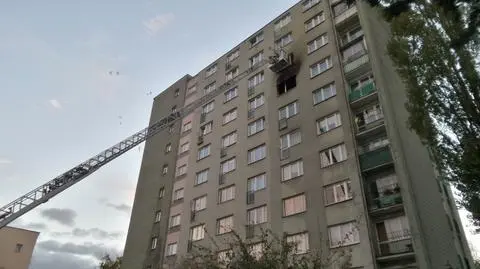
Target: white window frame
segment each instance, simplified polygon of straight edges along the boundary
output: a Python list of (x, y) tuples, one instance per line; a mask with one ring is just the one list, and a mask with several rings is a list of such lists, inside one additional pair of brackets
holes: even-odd
[(300, 129), (297, 129), (289, 133), (285, 134), (280, 137), (280, 148), (282, 149), (286, 149), (292, 147), (301, 143), (302, 141), (302, 135)]
[(158, 237), (152, 237), (151, 242), (151, 248), (152, 250), (156, 249), (158, 241)]
[(319, 0), (307, 0), (302, 3), (303, 9), (303, 11), (306, 11), (313, 7), (315, 5), (319, 3), (321, 1)]
[(207, 94), (214, 91), (215, 89), (216, 91), (216, 82), (213, 82), (211, 83), (206, 86), (205, 86), (204, 90), (204, 94)]
[(316, 121), (317, 132), (317, 136), (328, 132), (341, 126), (342, 126), (341, 116), (339, 112), (334, 113), (326, 116)]
[(201, 126), (202, 134), (204, 136), (212, 132), (213, 126), (213, 121), (211, 121)]
[(203, 114), (207, 114), (213, 111), (214, 109), (214, 101), (212, 101), (206, 104), (202, 107), (202, 112)]
[(165, 152), (167, 153), (171, 152), (172, 148), (172, 144), (170, 143), (168, 143), (165, 147)]
[(226, 80), (227, 82), (235, 78), (239, 75), (239, 68), (240, 67), (236, 66), (226, 73)]
[(266, 144), (261, 144), (263, 145), (256, 146), (256, 147), (249, 150), (248, 149), (247, 156), (247, 162), (248, 164), (252, 164), (262, 160), (266, 158), (267, 152)]
[(303, 161), (302, 159), (298, 159), (281, 167), (281, 181), (287, 181), (298, 177), (303, 176), (304, 172), (303, 165)]
[(240, 51), (238, 48), (236, 49), (229, 54), (228, 54), (227, 58), (227, 62), (229, 63), (232, 62), (240, 56)]
[(231, 185), (226, 187), (225, 187), (218, 190), (218, 204), (223, 203), (234, 200), (236, 195), (236, 189), (235, 185)]
[[(344, 247), (349, 245), (356, 244), (360, 242), (360, 238), (358, 229), (355, 224), (355, 222), (348, 222), (345, 223), (328, 227), (329, 240), (330, 244), (330, 248)], [(333, 238), (335, 234), (337, 238)]]
[(235, 88), (232, 88), (228, 90), (224, 93), (225, 97), (225, 102), (229, 102), (230, 101), (236, 97), (238, 96), (238, 87), (233, 87)]
[(163, 187), (162, 186), (159, 190), (159, 195), (158, 193), (159, 198), (163, 198), (165, 194), (165, 188)]
[[(333, 65), (331, 56), (329, 56), (311, 65), (309, 69), (310, 69), (310, 78), (313, 78), (325, 72), (331, 68), (332, 68)], [(326, 66), (327, 67), (323, 68), (325, 64)]]
[(274, 31), (277, 31), (281, 29), (287, 25), (292, 21), (292, 18), (290, 14), (287, 14), (285, 15), (274, 23)]
[(251, 89), (256, 87), (262, 83), (264, 82), (265, 76), (264, 71), (261, 71), (256, 74), (252, 76), (248, 79), (248, 89)]
[(188, 141), (184, 143), (180, 146), (180, 154), (184, 153), (188, 151), (189, 151), (190, 147), (190, 141)]
[(311, 30), (325, 21), (325, 14), (322, 10), (322, 12), (318, 13), (311, 18), (305, 22), (305, 32), (307, 32)]
[[(336, 87), (334, 83), (332, 82), (317, 89), (313, 91), (313, 104), (316, 105), (325, 101), (331, 98), (336, 96)], [(317, 98), (317, 96), (321, 96), (321, 98)]]
[(192, 211), (197, 212), (201, 211), (206, 209), (207, 205), (207, 197), (205, 194), (204, 196), (198, 197), (194, 199), (193, 200), (192, 207)]
[(231, 232), (232, 230), (233, 232), (234, 224), (234, 220), (233, 215), (229, 215), (231, 216), (227, 216), (217, 219), (217, 221), (216, 234), (219, 235)]
[[(302, 213), (307, 211), (307, 205), (305, 192), (297, 195), (282, 199), (283, 211), (283, 217), (286, 217)], [(291, 201), (295, 201), (294, 205), (298, 205), (298, 209), (297, 206), (294, 206), (294, 211), (288, 212), (287, 213), (287, 209), (286, 204)]]
[(215, 73), (216, 73), (217, 69), (217, 65), (216, 63), (212, 65), (206, 69), (205, 73), (205, 77), (209, 77)]
[(260, 63), (263, 60), (264, 54), (263, 50), (249, 58), (249, 67), (253, 67)]
[[(264, 39), (264, 35), (263, 32), (260, 32), (258, 33), (251, 38), (249, 39), (250, 47), (252, 48), (256, 46), (261, 43)], [(252, 42), (253, 41), (255, 42)]]
[(194, 184), (195, 186), (198, 185), (208, 182), (208, 178), (209, 170), (208, 168), (203, 170), (202, 170), (196, 173), (195, 181)]
[(237, 143), (238, 135), (237, 131), (234, 131), (222, 137), (222, 147), (225, 148), (229, 147)]
[[(235, 170), (236, 170), (236, 157), (232, 157), (234, 158), (231, 158), (222, 162), (221, 162), (220, 166), (220, 170), (222, 174), (226, 174), (231, 172)], [(227, 168), (227, 169), (224, 168), (228, 167)]]
[(155, 216), (155, 221), (153, 222), (157, 223), (161, 221), (162, 212), (160, 211), (156, 211)]
[(162, 168), (162, 174), (165, 175), (168, 173), (168, 165), (164, 165)]
[(171, 243), (166, 246), (166, 249), (165, 256), (173, 256), (177, 254), (178, 246), (177, 242), (173, 242), (175, 243)]
[(289, 33), (288, 33), (279, 38), (275, 41), (275, 47), (278, 48), (282, 48), (288, 45), (293, 42), (293, 36), (291, 32)]
[(232, 121), (236, 119), (238, 115), (238, 109), (236, 108), (233, 109), (223, 114), (223, 124), (227, 124)]
[[(258, 207), (247, 210), (247, 223), (250, 225), (255, 225), (265, 223), (268, 221), (268, 210), (267, 205), (263, 205)], [(259, 214), (260, 211), (262, 211), (260, 216)], [(262, 218), (259, 217), (264, 217)]]
[[(326, 149), (321, 151), (320, 154), (320, 164), (321, 168), (325, 168), (342, 162), (348, 159), (348, 155), (345, 144), (343, 143)], [(333, 151), (337, 149), (341, 150), (340, 151), (340, 160), (335, 160), (337, 161), (333, 162)], [(329, 160), (328, 161), (327, 165), (324, 161), (325, 160)], [(324, 157), (324, 155), (325, 154), (328, 156)]]
[(184, 188), (181, 188), (174, 190), (172, 197), (173, 201), (177, 201), (183, 199), (184, 197)]
[(192, 128), (192, 122), (190, 121), (186, 122), (185, 122), (182, 127), (183, 132), (186, 132), (191, 130)]
[[(339, 182), (325, 186), (324, 189), (325, 205), (331, 205), (342, 202), (350, 200), (353, 198), (353, 193), (351, 187), (351, 181), (349, 180), (344, 180), (346, 181)], [(328, 201), (328, 197), (329, 197), (326, 192), (331, 191), (333, 195), (333, 200), (335, 201)], [(340, 193), (344, 191), (346, 191), (346, 193), (342, 194)]]
[(180, 226), (181, 222), (181, 214), (177, 214), (172, 216), (171, 215), (169, 222), (169, 228), (171, 228), (175, 227)]
[(266, 173), (264, 173), (248, 178), (247, 181), (247, 191), (252, 192), (256, 192), (261, 190), (266, 189)]
[(209, 144), (200, 148), (199, 148), (197, 156), (197, 160), (201, 160), (209, 156), (210, 156), (211, 150), (211, 145)]
[(182, 176), (186, 174), (188, 170), (187, 164), (184, 164), (178, 167), (177, 168), (176, 175), (177, 177)]
[(264, 105), (265, 100), (264, 93), (261, 93), (254, 97), (250, 99), (249, 98), (248, 105), (249, 111), (251, 111), (255, 110), (260, 107)]
[(195, 85), (191, 86), (191, 87), (187, 89), (186, 94), (187, 95), (191, 94), (195, 92), (196, 92), (197, 88), (196, 90), (196, 85)]
[(309, 237), (308, 232), (304, 232), (302, 233), (292, 234), (286, 236), (286, 242), (290, 244), (295, 244), (294, 254), (304, 254), (308, 252), (309, 250)]
[(322, 34), (313, 40), (307, 43), (307, 54), (310, 54), (316, 51), (327, 44), (328, 44), (328, 34), (326, 33), (324, 33)]
[(205, 224), (202, 224), (198, 225), (191, 227), (190, 232), (190, 240), (193, 241), (198, 241), (204, 239), (205, 235)]
[(279, 109), (279, 120), (286, 119), (287, 119), (296, 115), (299, 113), (299, 104), (297, 99), (296, 101), (295, 101), (284, 106), (280, 108)]
[(265, 128), (265, 119), (266, 118), (262, 117), (248, 124), (247, 128), (247, 136), (251, 136), (264, 130)]

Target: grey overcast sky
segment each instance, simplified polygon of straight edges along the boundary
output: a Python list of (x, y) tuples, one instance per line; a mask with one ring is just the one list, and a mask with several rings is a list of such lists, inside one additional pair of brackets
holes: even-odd
[[(53, 0), (25, 0), (21, 1), (3, 1), (0, 6), (0, 135), (0, 204), (3, 205), (146, 126), (154, 96), (186, 73), (193, 75), (298, 1), (292, 0), (250, 0), (236, 1), (214, 0), (199, 1), (129, 0), (87, 0), (83, 1)], [(31, 269), (77, 269), (92, 268), (103, 253), (121, 253), (123, 249), (144, 145), (121, 157), (77, 185), (16, 221), (13, 226), (23, 227), (41, 232), (33, 257)]]

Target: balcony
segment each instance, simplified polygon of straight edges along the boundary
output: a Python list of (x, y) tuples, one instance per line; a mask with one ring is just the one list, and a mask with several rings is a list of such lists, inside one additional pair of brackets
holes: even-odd
[(369, 133), (374, 129), (378, 129), (379, 126), (384, 126), (384, 120), (383, 122), (384, 117), (383, 112), (379, 109), (370, 110), (356, 115), (355, 121), (357, 126), (357, 137), (360, 137), (367, 133)]
[(345, 23), (347, 21), (355, 15), (357, 14), (357, 7), (354, 5), (353, 5), (344, 12), (335, 17), (335, 24), (337, 25)]
[(389, 146), (384, 146), (368, 152), (361, 154), (359, 158), (360, 164), (362, 171), (365, 171), (373, 169), (387, 164), (392, 163), (393, 159), (390, 151)]
[(365, 103), (369, 101), (370, 101), (368, 97), (373, 97), (373, 95), (377, 92), (376, 89), (375, 85), (373, 81), (371, 81), (358, 88), (351, 91), (349, 95), (349, 100), (352, 105), (362, 105), (359, 103)]
[(404, 207), (401, 206), (403, 202), (402, 196), (400, 192), (400, 189), (397, 183), (384, 187), (380, 194), (376, 195), (377, 196), (370, 201), (369, 209), (372, 215), (380, 215), (386, 213), (391, 213), (391, 212), (400, 210)]
[(398, 259), (408, 256), (412, 256), (414, 251), (413, 248), (413, 244), (411, 236), (409, 230), (404, 230), (402, 231), (386, 233), (385, 235), (387, 239), (383, 240), (379, 240), (378, 244), (378, 248), (377, 259), (381, 260), (385, 260)]
[(345, 58), (344, 65), (344, 69), (345, 75), (347, 79), (359, 76), (369, 71), (370, 67), (368, 64), (369, 62), (369, 58), (368, 54), (366, 50), (363, 50), (358, 52), (346, 59)]

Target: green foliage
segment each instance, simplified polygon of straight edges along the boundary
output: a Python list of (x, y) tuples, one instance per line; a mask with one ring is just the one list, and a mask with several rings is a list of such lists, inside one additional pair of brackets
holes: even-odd
[[(351, 256), (350, 249), (341, 249), (328, 255), (324, 255), (318, 251), (311, 250), (307, 253), (301, 254), (297, 254), (296, 244), (287, 241), (285, 236), (279, 238), (270, 231), (262, 231), (261, 235), (253, 240), (244, 240), (235, 232), (231, 232), (231, 237), (223, 249), (219, 248), (217, 243), (213, 241), (214, 248), (194, 246), (186, 258), (185, 256), (175, 268), (178, 269), (222, 269), (226, 268), (231, 269), (299, 269), (350, 268), (350, 260)], [(251, 247), (252, 242), (262, 242), (262, 248), (261, 252), (254, 252)], [(223, 252), (223, 256), (218, 254)]]
[(99, 268), (102, 269), (120, 269), (121, 263), (121, 257), (117, 257), (116, 259), (112, 260), (110, 256), (111, 255), (106, 254), (103, 258), (102, 256), (101, 262)]
[(459, 47), (451, 48), (451, 42), (463, 35), (464, 23), (458, 23), (457, 12), (463, 17), (467, 17), (468, 13), (459, 8), (454, 12), (446, 12), (439, 6), (428, 1), (415, 1), (410, 10), (395, 17), (391, 22), (392, 38), (388, 46), (389, 53), (407, 87), (408, 101), (406, 107), (410, 114), (409, 119), (410, 126), (428, 147), (440, 173), (444, 179), (454, 183), (461, 192), (462, 204), (472, 215), (472, 220), (476, 226), (480, 228), (480, 76), (478, 65), (475, 61), (479, 56), (479, 47), (472, 41)]

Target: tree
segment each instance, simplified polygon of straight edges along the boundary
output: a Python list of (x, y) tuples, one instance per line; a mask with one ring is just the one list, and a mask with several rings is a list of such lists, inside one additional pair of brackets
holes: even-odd
[[(429, 4), (433, 5), (440, 9), (443, 13), (448, 15), (452, 21), (459, 26), (458, 29), (457, 36), (451, 40), (450, 45), (456, 48), (462, 47), (463, 46), (471, 41), (479, 39), (480, 15), (480, 0), (428, 0)], [(373, 7), (381, 7), (386, 19), (390, 21), (402, 14), (410, 11), (415, 5), (420, 4), (424, 1), (412, 0), (364, 0)], [(352, 3), (356, 0), (347, 0), (348, 2)]]
[(116, 257), (113, 261), (108, 253), (103, 258), (102, 256), (101, 262), (99, 268), (102, 269), (120, 269), (121, 263), (121, 257)]
[[(460, 192), (461, 203), (470, 213), (475, 226), (480, 228), (480, 99), (479, 48), (475, 41), (469, 41), (460, 47), (451, 47), (451, 42), (463, 36), (464, 23), (458, 21), (458, 15), (448, 11), (436, 4), (426, 0), (416, 0), (407, 11), (402, 13), (391, 20), (392, 37), (388, 45), (388, 51), (398, 70), (406, 86), (408, 101), (406, 105), (409, 115), (409, 127), (416, 132), (428, 147), (442, 178), (454, 183)], [(469, 13), (465, 9), (460, 17), (466, 17)]]
[(188, 255), (175, 266), (176, 269), (237, 269), (313, 269), (335, 268), (339, 269), (350, 268), (351, 250), (347, 248), (344, 248), (333, 252), (328, 255), (324, 255), (321, 251), (311, 250), (308, 253), (300, 254), (301, 248), (294, 242), (289, 242), (286, 236), (278, 237), (269, 230), (262, 231), (261, 235), (254, 239), (255, 242), (261, 242), (261, 248), (256, 248), (252, 247), (251, 242), (242, 239), (236, 232), (232, 232), (226, 248), (220, 250), (217, 243), (211, 237), (214, 246), (213, 248), (194, 245)]

